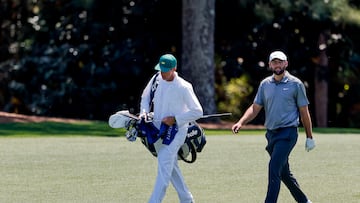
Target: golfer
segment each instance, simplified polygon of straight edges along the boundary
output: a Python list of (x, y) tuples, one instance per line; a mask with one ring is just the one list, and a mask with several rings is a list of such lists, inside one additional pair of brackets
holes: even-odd
[(256, 117), (262, 108), (264, 108), (265, 114), (265, 126), (267, 129), (266, 134), (267, 144), (266, 149), (270, 156), (270, 160), (268, 166), (268, 183), (267, 194), (265, 199), (265, 203), (276, 203), (279, 195), (281, 180), (285, 184), (296, 201), (300, 203), (312, 203), (303, 192), (300, 187), (297, 181), (290, 171), (289, 160), (289, 156), (297, 141), (298, 136), (299, 114), (305, 130), (306, 138), (305, 150), (310, 151), (316, 146), (312, 134), (312, 123), (308, 108), (309, 103), (306, 94), (305, 88), (302, 82), (297, 78), (286, 71), (288, 64), (287, 56), (281, 51), (273, 51), (269, 57), (269, 67), (274, 74), (262, 80), (259, 87), (253, 103), (246, 111), (244, 115), (232, 127), (233, 133), (238, 133), (238, 130)]
[(191, 84), (180, 77), (176, 71), (177, 67), (177, 60), (172, 54), (166, 54), (161, 56), (155, 69), (160, 69), (161, 77), (158, 78), (158, 84), (153, 99), (151, 99), (152, 79), (146, 86), (142, 94), (140, 108), (143, 112), (147, 113), (150, 111), (151, 101), (153, 101), (154, 116), (153, 123), (160, 131), (160, 135), (165, 128), (165, 136), (162, 144), (157, 151), (157, 157), (158, 163), (157, 175), (154, 188), (148, 203), (158, 203), (162, 202), (169, 184), (171, 182), (177, 192), (179, 198), (181, 203), (190, 203), (194, 202), (193, 196), (186, 185), (178, 164), (178, 152), (181, 146), (184, 144), (187, 133), (188, 123), (196, 120), (203, 116), (203, 110), (197, 97), (194, 92)]

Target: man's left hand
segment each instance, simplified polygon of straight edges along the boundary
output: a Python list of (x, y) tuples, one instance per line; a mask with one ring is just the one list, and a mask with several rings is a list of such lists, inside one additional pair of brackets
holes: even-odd
[(305, 150), (309, 152), (310, 150), (314, 149), (316, 145), (315, 146), (315, 142), (314, 139), (310, 138), (306, 138), (305, 149)]
[(176, 123), (175, 117), (173, 116), (168, 116), (170, 117), (166, 117), (162, 119), (162, 123), (164, 123), (169, 126), (171, 126)]

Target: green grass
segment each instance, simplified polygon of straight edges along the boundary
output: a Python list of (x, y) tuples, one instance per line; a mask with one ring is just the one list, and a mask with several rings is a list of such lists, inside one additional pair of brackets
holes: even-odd
[[(77, 202), (117, 202), (132, 203), (147, 202), (152, 190), (156, 174), (156, 160), (139, 141), (129, 142), (123, 137), (121, 129), (112, 129), (103, 123), (61, 125), (54, 123), (44, 123), (42, 124), (27, 124), (7, 125), (0, 124), (0, 134), (5, 135), (0, 137), (0, 172), (1, 176), (0, 185), (0, 202), (37, 202)], [(232, 135), (230, 131), (219, 131), (221, 136), (214, 131), (205, 130), (208, 142), (195, 163), (189, 164), (179, 161), (186, 181), (194, 196), (197, 203), (246, 203), (263, 202), (266, 191), (268, 156), (264, 149), (266, 142), (262, 131), (250, 130), (240, 131), (239, 136)], [(298, 142), (290, 158), (291, 169), (303, 189), (312, 201), (318, 203), (331, 203), (344, 202), (351, 203), (360, 202), (360, 134), (350, 133), (345, 130), (340, 133), (320, 133), (314, 129), (317, 146), (313, 151), (307, 153), (304, 149), (305, 134), (301, 131)], [(288, 203), (295, 202), (283, 184), (278, 203)], [(165, 198), (164, 203), (178, 202), (177, 195), (171, 184)]]
[[(125, 131), (124, 129), (116, 129), (110, 128), (106, 122), (96, 121), (91, 122), (75, 123), (44, 122), (36, 123), (6, 123), (0, 125), (0, 136), (17, 136), (21, 137), (28, 136), (82, 136), (107, 136), (114, 137), (124, 135)], [(360, 129), (350, 128), (314, 128), (314, 133), (326, 133), (324, 134), (339, 133), (345, 134), (352, 133), (356, 133), (360, 134)], [(226, 129), (216, 130), (210, 129), (205, 131), (206, 135), (226, 135), (231, 133), (231, 129)], [(240, 130), (240, 134), (250, 134), (248, 135), (264, 134), (265, 130), (261, 129), (248, 129), (244, 130)], [(300, 128), (300, 132), (304, 132), (302, 128)]]
[[(0, 171), (2, 175), (0, 183), (0, 202), (120, 202), (133, 203), (146, 202), (151, 193), (156, 173), (156, 160), (139, 141), (129, 142), (123, 137), (82, 137), (6, 137), (0, 138)], [(217, 136), (207, 136), (208, 142), (195, 163), (191, 164), (179, 162), (187, 183), (198, 203), (239, 203), (262, 202), (266, 191), (266, 173), (268, 157), (264, 149), (265, 145), (265, 138), (261, 135), (243, 135), (239, 136), (227, 135)], [(342, 202), (353, 203), (360, 201), (360, 156), (360, 136), (353, 134), (342, 135), (338, 134), (327, 135), (323, 134), (316, 134), (317, 148), (309, 153), (304, 151), (304, 139), (300, 139), (290, 158), (292, 169), (303, 189), (313, 202), (322, 203)], [(288, 203), (295, 202), (283, 185), (279, 197), (279, 203)], [(164, 203), (178, 202), (174, 189), (170, 185)]]

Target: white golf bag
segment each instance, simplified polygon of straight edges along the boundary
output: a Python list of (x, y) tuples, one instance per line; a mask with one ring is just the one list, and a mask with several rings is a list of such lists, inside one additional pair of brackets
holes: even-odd
[[(148, 149), (153, 156), (157, 157), (157, 151), (162, 143), (162, 139), (159, 135), (159, 129), (156, 128), (151, 121), (152, 120), (151, 112), (149, 115), (147, 120), (141, 119), (125, 110), (126, 111), (120, 111), (110, 116), (109, 121), (109, 126), (113, 128), (126, 128), (125, 137), (130, 141), (135, 141), (137, 137), (139, 137), (144, 146)], [(201, 152), (206, 143), (206, 138), (203, 130), (199, 124), (194, 121), (189, 123), (188, 129), (187, 136), (184, 143), (180, 149), (178, 153), (178, 158), (188, 163), (192, 163), (196, 161), (198, 151)]]

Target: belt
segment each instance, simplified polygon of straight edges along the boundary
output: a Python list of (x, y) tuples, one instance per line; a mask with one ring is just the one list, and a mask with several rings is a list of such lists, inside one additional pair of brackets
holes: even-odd
[(297, 126), (289, 126), (285, 127), (282, 127), (274, 129), (269, 130), (271, 129), (267, 129), (267, 131), (274, 132), (275, 133), (280, 131), (284, 129), (291, 128), (297, 128)]

